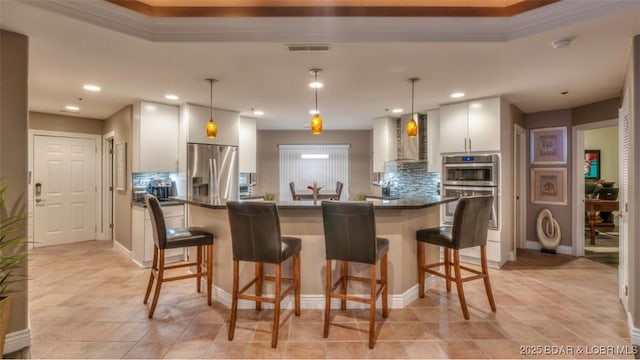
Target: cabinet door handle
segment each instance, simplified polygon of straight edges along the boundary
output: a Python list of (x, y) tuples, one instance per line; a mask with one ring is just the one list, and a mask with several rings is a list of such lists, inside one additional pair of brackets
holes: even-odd
[(464, 147), (466, 153), (467, 150), (467, 139), (465, 136), (464, 141)]
[(469, 146), (469, 153), (472, 149), (471, 148), (471, 138), (468, 138)]

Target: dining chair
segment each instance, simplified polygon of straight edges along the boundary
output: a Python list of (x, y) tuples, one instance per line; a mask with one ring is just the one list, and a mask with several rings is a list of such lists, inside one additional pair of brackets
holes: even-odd
[(295, 200), (300, 200), (299, 196), (296, 195), (295, 186), (294, 182), (293, 181), (289, 183), (289, 185), (292, 197), (292, 200), (297, 201)]
[(337, 180), (336, 186), (336, 190), (337, 198), (333, 200), (340, 200), (343, 187), (344, 184), (342, 182), (338, 181)]

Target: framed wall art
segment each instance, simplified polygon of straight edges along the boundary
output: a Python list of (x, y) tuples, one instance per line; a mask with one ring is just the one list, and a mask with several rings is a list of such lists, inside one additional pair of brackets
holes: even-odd
[(585, 150), (584, 178), (591, 180), (599, 180), (601, 175), (600, 168), (601, 170), (601, 161), (600, 150)]
[(567, 168), (531, 168), (531, 195), (532, 203), (538, 204), (567, 205)]
[(531, 137), (530, 141), (531, 145), (531, 164), (567, 164), (567, 128), (563, 126), (561, 127), (557, 127), (534, 129), (531, 130)]

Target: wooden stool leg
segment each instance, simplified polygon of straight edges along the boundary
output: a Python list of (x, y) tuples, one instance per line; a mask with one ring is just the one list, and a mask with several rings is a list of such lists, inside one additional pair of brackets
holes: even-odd
[(239, 278), (239, 261), (234, 259), (233, 264), (233, 279), (232, 300), (232, 304), (229, 328), (228, 335), (228, 340), (233, 340), (235, 327), (236, 323), (238, 302)]
[(294, 274), (294, 282), (295, 286), (294, 291), (294, 312), (295, 316), (300, 316), (300, 297), (301, 293), (300, 280), (300, 253), (298, 253), (293, 256)]
[(143, 302), (143, 304), (147, 304), (149, 296), (150, 295), (154, 280), (155, 280), (154, 274), (154, 270), (156, 270), (157, 272), (158, 266), (157, 267), (158, 261), (158, 249), (154, 242), (154, 250), (152, 264), (150, 271), (150, 275), (148, 284)]
[(370, 266), (370, 301), (369, 306), (370, 304), (369, 325), (369, 348), (372, 349), (374, 348), (375, 324), (376, 296), (376, 268), (375, 264)]
[(206, 268), (207, 272), (207, 299), (208, 305), (212, 305), (212, 292), (213, 270), (213, 245), (206, 245), (207, 251)]
[(388, 285), (387, 287), (388, 281), (388, 253), (385, 253), (381, 259), (381, 286), (383, 286), (382, 295), (382, 308), (383, 312), (382, 314), (383, 318), (388, 318)]
[[(345, 260), (340, 262), (341, 284), (341, 294), (345, 296), (347, 295), (347, 284), (348, 268), (348, 264)], [(346, 311), (347, 307), (347, 303), (346, 299), (342, 299), (341, 302), (341, 309)]]
[(164, 249), (159, 249), (158, 254), (159, 252), (158, 259), (158, 273), (156, 282), (156, 286), (151, 306), (149, 311), (148, 318), (152, 318), (156, 308), (159, 297), (160, 292), (164, 278), (164, 271), (165, 253)]
[(470, 318), (465, 298), (464, 293), (461, 274), (459, 253), (458, 249), (453, 249), (454, 264), (455, 278), (457, 289), (459, 299), (463, 313), (464, 318), (467, 320)]
[(272, 339), (271, 344), (272, 348), (276, 348), (277, 346), (279, 326), (280, 305), (281, 299), (281, 264), (275, 264), (275, 293), (274, 316), (272, 332)]
[(493, 312), (497, 311), (496, 310), (495, 300), (494, 299), (490, 282), (487, 263), (486, 249), (486, 245), (481, 245), (481, 260), (482, 272), (484, 275), (484, 282), (485, 288), (490, 305)]
[(203, 256), (202, 251), (202, 246), (198, 244), (197, 249), (196, 272), (196, 277), (197, 283), (196, 281), (197, 292), (200, 293), (201, 291), (201, 287), (202, 261), (203, 263), (202, 256)]
[[(262, 295), (263, 279), (263, 264), (260, 262), (256, 262), (255, 265), (255, 276), (257, 280), (255, 284), (255, 293), (256, 297), (260, 297)], [(261, 310), (261, 301), (256, 300), (256, 302), (255, 306), (256, 310)]]
[(451, 292), (451, 249), (447, 248), (444, 248), (444, 259), (445, 269), (446, 288), (447, 292)]
[(332, 273), (332, 267), (331, 260), (326, 260), (325, 281), (325, 309), (323, 331), (323, 338), (327, 338), (329, 334), (329, 326), (331, 307), (331, 295)]
[(424, 267), (423, 269), (424, 263), (424, 256), (423, 245), (421, 241), (417, 241), (417, 262), (418, 276), (419, 294), (419, 298), (424, 298), (425, 294), (424, 280), (425, 274)]

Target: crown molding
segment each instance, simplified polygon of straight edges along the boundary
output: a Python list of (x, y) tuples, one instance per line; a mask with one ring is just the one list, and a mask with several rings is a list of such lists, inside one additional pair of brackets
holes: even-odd
[(609, 13), (640, 7), (640, 2), (633, 0), (600, 1), (596, 0), (564, 0), (510, 17), (459, 18), (445, 17), (309, 17), (262, 17), (242, 18), (238, 17), (202, 18), (153, 18), (102, 0), (85, 0), (81, 1), (59, 0), (25, 0), (27, 4), (139, 38), (154, 42), (282, 42), (286, 43), (393, 42), (501, 42), (519, 38)]

